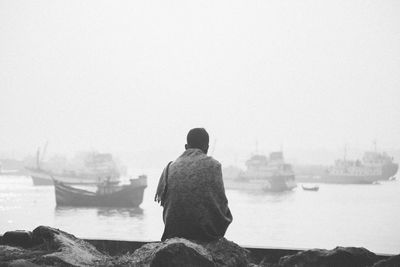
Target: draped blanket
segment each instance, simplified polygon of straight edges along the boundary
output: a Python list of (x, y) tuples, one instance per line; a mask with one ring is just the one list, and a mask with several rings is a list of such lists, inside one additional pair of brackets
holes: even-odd
[(163, 212), (163, 218), (165, 227), (162, 240), (174, 237), (181, 237), (194, 240), (207, 241), (215, 240), (223, 237), (229, 225), (232, 221), (232, 216), (228, 206), (228, 202), (225, 193), (222, 177), (221, 164), (213, 158), (208, 156), (199, 149), (187, 149), (178, 159), (165, 168), (160, 178), (155, 199), (158, 202), (164, 207)]

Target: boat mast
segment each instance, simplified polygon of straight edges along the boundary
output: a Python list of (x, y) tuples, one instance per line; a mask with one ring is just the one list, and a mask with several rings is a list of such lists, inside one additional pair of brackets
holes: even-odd
[(44, 161), (44, 158), (47, 150), (48, 142), (47, 140), (46, 142), (43, 150), (40, 161)]
[(258, 154), (258, 141), (256, 138), (255, 145), (255, 153)]
[(37, 169), (40, 169), (40, 157), (39, 159), (40, 155), (40, 147), (37, 148), (36, 159), (36, 165)]

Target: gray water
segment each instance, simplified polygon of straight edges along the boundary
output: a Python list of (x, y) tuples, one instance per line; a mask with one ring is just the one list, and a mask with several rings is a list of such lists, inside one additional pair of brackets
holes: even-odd
[[(374, 185), (321, 185), (318, 192), (303, 191), (300, 186), (291, 192), (270, 194), (258, 192), (244, 192), (227, 190), (226, 192), (234, 219), (227, 232), (226, 237), (240, 245), (258, 247), (313, 248), (317, 247), (330, 249), (336, 246), (363, 246), (376, 253), (400, 254), (400, 181), (392, 181)], [(97, 208), (56, 208), (53, 186), (33, 186), (31, 179), (27, 177), (0, 176), (0, 234), (10, 230), (22, 229), (32, 230), (39, 225), (48, 225), (71, 233), (80, 238), (148, 241), (159, 240), (163, 230), (162, 210), (153, 200), (158, 177), (154, 175), (148, 177), (149, 186), (145, 191), (145, 198), (140, 208), (132, 209)]]

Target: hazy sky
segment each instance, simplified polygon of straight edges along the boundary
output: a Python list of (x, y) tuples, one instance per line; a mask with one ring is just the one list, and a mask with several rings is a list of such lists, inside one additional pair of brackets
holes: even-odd
[(101, 1), (97, 0), (75, 1), (0, 1), (0, 150), (32, 152), (48, 140), (50, 151), (57, 152), (93, 149), (104, 151), (168, 151), (172, 154), (183, 149), (186, 133), (192, 127), (203, 126), (209, 131), (212, 141), (217, 139), (215, 151), (227, 151), (231, 148), (253, 151), (257, 139), (260, 150), (269, 151), (279, 149), (282, 144), (286, 150), (312, 148), (336, 148), (344, 145), (371, 148), (372, 140), (376, 138), (381, 147), (400, 147), (400, 0), (357, 1), (341, 0), (327, 1), (236, 1)]

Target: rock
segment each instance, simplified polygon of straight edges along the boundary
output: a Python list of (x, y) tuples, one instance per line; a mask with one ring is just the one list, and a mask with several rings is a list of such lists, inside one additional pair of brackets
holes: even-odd
[(249, 252), (236, 244), (223, 238), (217, 241), (209, 243), (198, 243), (181, 238), (174, 238), (161, 242), (147, 243), (132, 253), (127, 253), (121, 256), (112, 257), (97, 250), (93, 245), (70, 234), (54, 228), (44, 226), (40, 226), (31, 232), (25, 232), (15, 231), (2, 238), (2, 243), (7, 245), (0, 245), (0, 266), (25, 266), (27, 267), (38, 266), (144, 266), (158, 267), (179, 266), (219, 267), (249, 266), (248, 257)]
[[(32, 233), (30, 242), (33, 246), (28, 248), (28, 245), (23, 244), (24, 248), (13, 247), (5, 245), (0, 246), (0, 264), (7, 264), (7, 266), (35, 266), (35, 264), (39, 265), (62, 266), (96, 266), (102, 264), (111, 258), (110, 257), (100, 252), (92, 245), (70, 234), (54, 228), (43, 226), (38, 226)], [(20, 240), (19, 237), (17, 239), (13, 238), (20, 235), (11, 235), (14, 237), (10, 240)], [(4, 235), (3, 237), (3, 244), (4, 242)]]
[(6, 245), (0, 245), (0, 264), (14, 259), (18, 259), (23, 258), (23, 256), (27, 253), (25, 249), (17, 247), (14, 247)]
[(16, 231), (9, 231), (4, 234), (1, 241), (1, 244), (13, 246), (17, 246), (26, 248), (31, 246), (33, 245), (32, 240), (32, 233), (29, 231), (18, 230)]
[(209, 252), (205, 248), (198, 244), (182, 238), (172, 238), (163, 242), (149, 243), (136, 250), (132, 256), (132, 264), (135, 266), (166, 266), (164, 267), (173, 266), (215, 266), (215, 265)]
[[(262, 251), (251, 253), (236, 244), (223, 238), (209, 243), (192, 241), (181, 238), (174, 238), (161, 242), (147, 243), (134, 251), (113, 257), (98, 250), (91, 244), (70, 234), (54, 228), (39, 225), (33, 232), (17, 231), (9, 232), (0, 238), (0, 266), (22, 266), (26, 267), (47, 266), (134, 266), (165, 267), (172, 266), (177, 267), (181, 266), (230, 267), (277, 267), (363, 267), (369, 266), (378, 267), (400, 267), (400, 255), (395, 256), (378, 262), (379, 257), (364, 248), (344, 247), (338, 247), (332, 250), (318, 249), (303, 251), (293, 255), (287, 255), (296, 251), (277, 253), (273, 251), (264, 255)], [(260, 262), (257, 266), (255, 262)]]
[(387, 259), (386, 259), (379, 261), (372, 266), (375, 267), (399, 267), (400, 265), (400, 253), (399, 255), (393, 256)]
[(249, 265), (249, 256), (250, 252), (231, 241), (224, 238), (219, 239), (219, 240), (208, 243), (201, 244), (208, 250), (217, 266), (234, 266), (243, 267)]
[(22, 259), (18, 259), (20, 260), (15, 260), (11, 262), (6, 266), (10, 267), (38, 267), (40, 266), (29, 261)]
[(35, 243), (42, 244), (50, 253), (44, 255), (37, 261), (34, 263), (47, 264), (52, 264), (53, 262), (60, 263), (65, 263), (74, 266), (92, 266), (106, 261), (109, 257), (100, 252), (92, 245), (70, 234), (54, 228), (43, 226), (39, 226), (33, 231), (32, 236)]
[(131, 256), (131, 263), (135, 266), (150, 266), (154, 267), (161, 266), (209, 266), (244, 267), (249, 265), (247, 258), (249, 252), (236, 244), (223, 238), (217, 241), (206, 243), (198, 243), (181, 238), (173, 238), (162, 242), (150, 243), (143, 246), (134, 252)]
[(297, 253), (298, 254), (282, 257), (279, 261), (279, 266), (286, 267), (291, 267), (293, 266), (302, 267), (359, 267), (372, 266), (379, 258), (373, 253), (364, 248), (348, 247), (337, 247), (333, 250), (317, 249), (309, 250)]
[(270, 263), (270, 262), (263, 259), (258, 265), (257, 267), (281, 267), (277, 264), (279, 263)]

